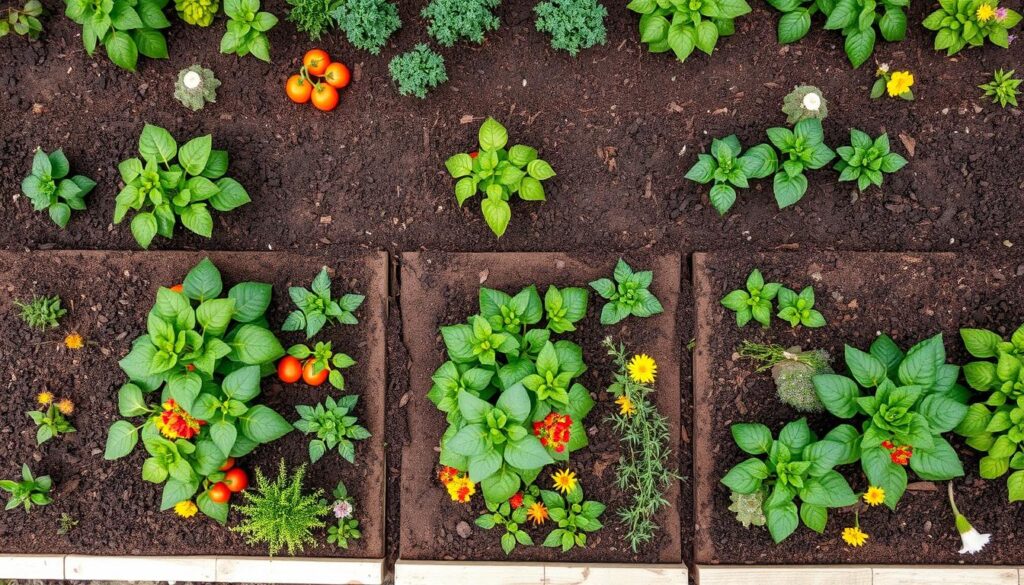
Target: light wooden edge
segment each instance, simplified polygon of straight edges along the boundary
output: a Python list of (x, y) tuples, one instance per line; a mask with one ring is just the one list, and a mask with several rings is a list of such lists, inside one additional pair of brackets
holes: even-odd
[(954, 583), (958, 585), (1024, 585), (1024, 574), (1021, 567), (1012, 566), (904, 565), (882, 566), (848, 565), (698, 565), (695, 569), (695, 580), (698, 585), (932, 585), (943, 582)]
[(104, 556), (82, 555), (0, 555), (0, 579), (71, 580), (136, 581), (177, 581), (233, 583), (242, 582), (325, 585), (343, 584), (378, 585), (383, 583), (384, 559), (231, 557), (199, 556)]
[(447, 561), (412, 561), (399, 559), (395, 565), (395, 585), (432, 585), (445, 582), (492, 582), (504, 585), (621, 585), (632, 582), (647, 585), (686, 585), (688, 576), (685, 564), (597, 564), (575, 563), (481, 562)]

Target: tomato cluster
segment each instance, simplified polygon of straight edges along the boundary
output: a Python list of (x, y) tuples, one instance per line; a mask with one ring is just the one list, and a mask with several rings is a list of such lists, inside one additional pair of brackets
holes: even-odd
[(301, 379), (307, 384), (314, 387), (322, 385), (328, 378), (331, 369), (325, 367), (318, 373), (314, 373), (314, 368), (315, 358), (308, 358), (303, 363), (293, 356), (287, 355), (279, 361), (277, 370), (279, 379), (283, 382), (289, 384), (294, 383)]
[(244, 470), (235, 466), (235, 462), (234, 458), (228, 458), (228, 460), (220, 467), (218, 471), (223, 473), (223, 479), (215, 483), (208, 489), (207, 494), (210, 500), (215, 503), (227, 503), (232, 494), (240, 492), (248, 487), (248, 477)]
[(347, 86), (351, 77), (349, 69), (342, 62), (332, 62), (327, 52), (320, 49), (312, 49), (306, 53), (303, 59), (303, 65), (299, 73), (290, 77), (286, 83), (286, 93), (290, 99), (296, 103), (312, 102), (313, 106), (322, 111), (331, 111), (339, 104), (339, 90)]

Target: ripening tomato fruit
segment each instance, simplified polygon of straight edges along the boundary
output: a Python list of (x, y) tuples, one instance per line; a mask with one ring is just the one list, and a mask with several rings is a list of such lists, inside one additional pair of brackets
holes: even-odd
[(470, 153), (469, 152), (469, 156), (474, 159), (477, 158), (478, 154), (478, 151), (474, 151)]
[(183, 285), (181, 284), (177, 284), (171, 287), (170, 286), (170, 290), (177, 293), (182, 293), (183, 291)]
[(299, 360), (292, 356), (287, 355), (279, 361), (277, 368), (278, 376), (281, 381), (285, 383), (296, 383), (302, 376), (302, 365)]
[(235, 464), (235, 460), (233, 457), (229, 457), (222, 466), (218, 467), (218, 471), (226, 471), (232, 468)]
[(224, 483), (232, 493), (237, 493), (247, 488), (248, 484), (248, 478), (246, 473), (241, 468), (235, 467), (226, 472)]
[(344, 88), (349, 84), (351, 77), (350, 71), (343, 63), (337, 62), (333, 62), (328, 66), (324, 75), (325, 82), (338, 89)]
[(296, 103), (304, 103), (308, 102), (312, 93), (313, 88), (313, 84), (299, 75), (292, 75), (286, 83), (286, 93), (291, 100)]
[(330, 111), (337, 107), (339, 100), (339, 95), (336, 88), (326, 83), (319, 83), (314, 87), (311, 100), (314, 106), (318, 109), (324, 111)]
[(319, 373), (314, 373), (314, 366), (315, 360), (311, 358), (305, 361), (302, 371), (302, 377), (305, 383), (314, 387), (322, 385), (327, 379), (329, 375), (329, 369), (327, 368), (322, 369)]
[(317, 76), (323, 76), (331, 62), (330, 58), (327, 52), (321, 49), (312, 49), (306, 53), (303, 59), (303, 64), (309, 74)]
[(231, 492), (227, 485), (223, 482), (217, 482), (208, 490), (207, 494), (211, 501), (215, 503), (225, 503), (231, 498)]

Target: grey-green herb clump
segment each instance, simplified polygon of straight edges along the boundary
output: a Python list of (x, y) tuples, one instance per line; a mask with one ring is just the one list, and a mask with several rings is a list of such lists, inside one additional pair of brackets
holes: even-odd
[(428, 21), (428, 34), (443, 46), (449, 47), (461, 40), (466, 40), (479, 44), (484, 41), (486, 32), (497, 30), (501, 23), (491, 10), (500, 5), (500, 0), (432, 0), (429, 5), (422, 10), (421, 16)]
[(553, 48), (567, 51), (574, 57), (583, 49), (606, 43), (606, 32), (604, 21), (607, 15), (607, 9), (596, 0), (547, 0), (536, 5), (534, 9), (537, 16), (535, 25), (538, 31), (551, 35), (551, 44)]
[(400, 95), (406, 96), (413, 95), (423, 100), (429, 91), (448, 80), (443, 57), (431, 49), (425, 44), (418, 44), (414, 49), (393, 58), (389, 65), (389, 70), (393, 80), (397, 84)]
[(20, 308), (19, 316), (30, 327), (43, 330), (55, 328), (59, 325), (59, 321), (68, 311), (61, 306), (61, 298), (57, 295), (51, 296), (34, 296), (32, 300), (27, 303), (15, 300), (14, 305)]
[(758, 373), (770, 369), (775, 383), (778, 396), (781, 402), (801, 412), (815, 413), (824, 411), (824, 407), (818, 397), (813, 382), (813, 377), (820, 374), (830, 374), (834, 372), (830, 366), (830, 356), (825, 350), (814, 350), (802, 351), (800, 347), (785, 348), (776, 344), (767, 345), (744, 341), (738, 352), (740, 356), (758, 362)]
[(748, 494), (743, 494), (733, 491), (730, 494), (731, 505), (727, 509), (734, 513), (738, 522), (744, 526), (744, 528), (749, 528), (751, 525), (760, 527), (766, 525), (766, 518), (762, 509), (764, 501), (765, 493), (765, 489), (760, 489)]
[(337, 22), (340, 29), (344, 31), (349, 42), (357, 48), (369, 51), (372, 55), (378, 55), (387, 41), (402, 25), (397, 8), (394, 4), (385, 0), (343, 0), (333, 11), (331, 15)]
[(21, 185), (22, 191), (31, 202), (35, 211), (47, 210), (52, 220), (61, 228), (65, 227), (70, 218), (72, 210), (86, 210), (86, 205), (84, 199), (96, 185), (94, 181), (82, 175), (77, 175), (66, 178), (70, 170), (70, 163), (60, 149), (48, 154), (38, 147), (33, 158), (31, 173), (23, 179)]
[(261, 468), (256, 468), (256, 486), (241, 493), (246, 503), (235, 508), (243, 516), (237, 526), (229, 528), (243, 535), (249, 544), (267, 544), (269, 556), (275, 555), (284, 547), (290, 556), (302, 551), (305, 545), (314, 545), (318, 540), (312, 536), (312, 530), (325, 527), (324, 518), (330, 513), (331, 507), (322, 497), (324, 491), (303, 492), (305, 465), (301, 466), (290, 476), (282, 458), (276, 479), (272, 482), (263, 474)]
[(175, 84), (174, 97), (184, 106), (195, 112), (203, 109), (206, 103), (216, 103), (216, 90), (221, 84), (212, 71), (197, 64), (181, 70)]
[(784, 97), (782, 110), (787, 116), (787, 123), (792, 126), (805, 119), (815, 118), (822, 121), (828, 116), (827, 101), (818, 87), (807, 85), (797, 87)]

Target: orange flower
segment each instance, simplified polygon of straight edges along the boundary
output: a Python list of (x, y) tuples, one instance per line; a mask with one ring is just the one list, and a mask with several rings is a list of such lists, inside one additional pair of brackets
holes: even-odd
[(53, 393), (47, 391), (43, 391), (37, 394), (37, 402), (41, 405), (46, 406), (52, 403), (54, 399)]
[(476, 491), (475, 484), (466, 476), (460, 474), (451, 480), (446, 486), (449, 494), (452, 500), (461, 503), (468, 503), (471, 497)]
[(84, 345), (84, 339), (79, 333), (75, 332), (71, 332), (65, 337), (64, 342), (65, 347), (72, 350), (76, 350), (81, 349)]
[(563, 453), (570, 439), (570, 429), (572, 424), (572, 420), (570, 416), (551, 412), (542, 421), (534, 422), (533, 433), (539, 438), (542, 445), (551, 448), (558, 453)]
[(459, 471), (455, 468), (447, 466), (443, 466), (438, 473), (438, 478), (441, 483), (446, 486), (454, 479), (459, 475)]
[(549, 512), (545, 505), (539, 501), (535, 501), (527, 510), (527, 517), (537, 526), (543, 524), (549, 517)]
[(66, 416), (72, 414), (74, 410), (74, 405), (73, 401), (67, 398), (62, 398), (57, 404), (57, 408), (61, 414)]
[(169, 439), (174, 440), (179, 438), (190, 439), (197, 435), (201, 426), (206, 424), (206, 421), (197, 419), (175, 403), (172, 398), (163, 404), (164, 411), (154, 418), (156, 426), (162, 435)]

